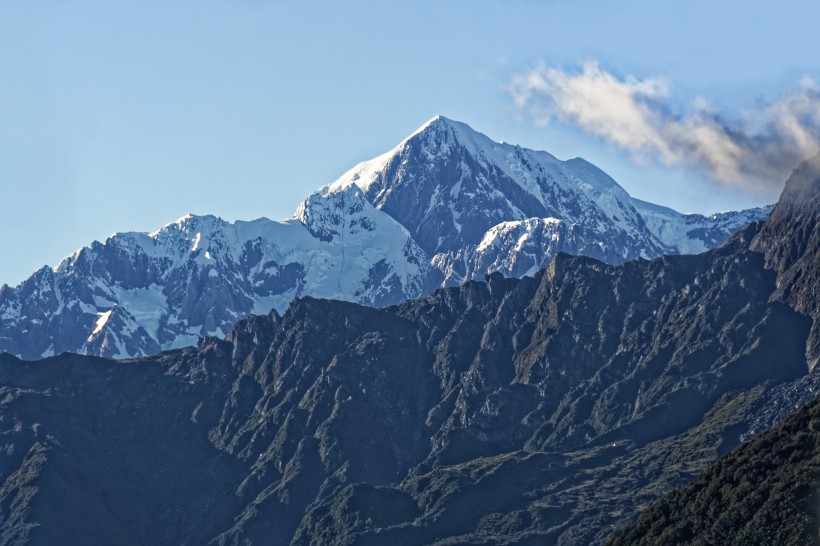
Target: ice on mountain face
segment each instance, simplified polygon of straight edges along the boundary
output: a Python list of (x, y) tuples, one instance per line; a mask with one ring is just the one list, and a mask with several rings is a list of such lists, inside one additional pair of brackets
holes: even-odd
[(552, 255), (560, 249), (567, 233), (567, 226), (560, 220), (553, 218), (533, 219), (521, 221), (505, 222), (489, 230), (472, 254), (467, 273), (467, 278), (477, 278), (482, 274), (500, 272), (509, 277), (519, 277), (533, 274), (539, 269), (547, 265)]
[[(224, 335), (236, 321), (252, 312), (269, 313), (272, 307), (282, 313), (294, 298), (304, 295), (347, 300), (373, 305), (384, 305), (420, 295), (428, 275), (429, 257), (416, 245), (405, 228), (384, 213), (376, 210), (356, 187), (340, 193), (315, 193), (301, 206), (300, 220), (277, 222), (265, 219), (230, 223), (214, 217), (187, 216), (150, 234), (123, 233), (80, 250), (17, 289), (5, 288), (8, 302), (0, 305), (0, 316), (19, 326), (35, 321), (55, 332), (67, 331), (70, 337), (56, 344), (59, 349), (108, 356), (132, 356), (188, 345), (202, 335)], [(52, 346), (48, 344), (14, 352), (34, 358), (42, 355)], [(35, 301), (36, 312), (20, 301)]]
[(641, 207), (641, 213), (648, 228), (656, 237), (668, 247), (673, 248), (684, 254), (695, 254), (708, 250), (703, 240), (691, 238), (688, 233), (685, 216), (670, 209), (669, 212), (648, 207)]
[(16, 288), (0, 287), (0, 325), (9, 336), (0, 338), (0, 349), (30, 358), (67, 350), (109, 356), (130, 356), (190, 345), (201, 335), (222, 335), (238, 320), (251, 313), (283, 312), (294, 298), (308, 296), (348, 300), (370, 305), (387, 305), (421, 295), (437, 286), (456, 284), (497, 271), (509, 276), (528, 275), (547, 264), (556, 251), (581, 254), (612, 263), (669, 252), (693, 252), (718, 245), (733, 231), (769, 212), (759, 209), (710, 216), (687, 215), (634, 200), (607, 174), (580, 158), (562, 161), (549, 154), (494, 141), (463, 124), (439, 116), (429, 121), (392, 150), (353, 168), (333, 183), (308, 196), (290, 220), (225, 221), (217, 217), (187, 215), (151, 233), (120, 233), (76, 251), (52, 269), (44, 268)]
[(491, 228), (476, 247), (468, 249), (463, 253), (465, 266), (463, 274), (466, 279), (480, 279), (488, 273), (499, 272), (508, 277), (520, 277), (534, 274), (538, 270), (547, 266), (554, 255), (559, 252), (588, 256), (599, 259), (611, 253), (608, 242), (593, 230), (589, 230), (577, 224), (570, 224), (555, 218), (531, 218), (521, 221), (505, 222)]
[(127, 343), (123, 338), (127, 338), (139, 328), (133, 324), (128, 324), (126, 311), (116, 307), (106, 311), (97, 313), (97, 318), (93, 329), (78, 352), (82, 354), (104, 354), (116, 358), (124, 358), (132, 355), (140, 356), (146, 353), (137, 346), (127, 347)]
[(152, 284), (143, 288), (138, 288), (127, 290), (117, 286), (112, 286), (112, 299), (120, 306), (126, 309), (139, 325), (143, 327), (153, 338), (157, 339), (163, 318), (167, 317), (171, 312), (165, 295), (161, 286), (157, 284)]
[(324, 242), (329, 242), (338, 237), (344, 238), (349, 235), (355, 235), (363, 231), (373, 232), (375, 228), (375, 222), (372, 207), (358, 187), (354, 186), (349, 186), (334, 192), (320, 192), (312, 195), (300, 205), (293, 217), (302, 223), (312, 235)]
[(305, 272), (305, 291), (314, 296), (375, 302), (384, 300), (385, 296), (379, 287), (370, 282), (374, 275), (380, 276), (386, 284), (395, 283), (401, 292), (419, 294), (426, 278), (429, 259), (413, 241), (406, 229), (370, 204), (358, 187), (350, 186), (337, 191), (321, 191), (308, 198), (299, 208), (294, 217), (306, 227), (307, 231), (323, 243), (321, 259), (326, 266), (319, 269), (313, 268)]

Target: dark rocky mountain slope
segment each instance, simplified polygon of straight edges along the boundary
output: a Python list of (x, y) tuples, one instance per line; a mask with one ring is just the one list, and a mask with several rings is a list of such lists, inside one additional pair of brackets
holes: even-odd
[(820, 223), (820, 194), (817, 190), (817, 180), (820, 169), (820, 154), (803, 163), (794, 171), (770, 219), (755, 238), (751, 248), (764, 254), (767, 266), (778, 273), (777, 289), (772, 298), (785, 302), (798, 311), (814, 318), (814, 323), (807, 350), (810, 365), (813, 369), (820, 360), (820, 231), (817, 227)]
[[(597, 544), (635, 517), (639, 509), (698, 476), (714, 459), (736, 447), (760, 415), (762, 403), (773, 405), (808, 375), (807, 351), (815, 317), (803, 311), (817, 308), (809, 283), (818, 260), (810, 245), (783, 257), (781, 267), (751, 246), (772, 247), (768, 238), (799, 226), (813, 242), (818, 224), (804, 224), (806, 209), (820, 193), (820, 176), (813, 161), (801, 167), (809, 200), (792, 203), (794, 176), (770, 220), (739, 232), (723, 247), (697, 256), (673, 256), (608, 265), (590, 258), (559, 254), (536, 276), (508, 280), (498, 274), (384, 309), (310, 298), (297, 299), (283, 315), (253, 316), (238, 323), (225, 340), (206, 338), (198, 346), (140, 359), (119, 361), (63, 355), (36, 362), (0, 358), (0, 542), (7, 544), (442, 544)], [(800, 262), (809, 270), (791, 281), (791, 294), (808, 294), (805, 300), (779, 296), (785, 277)]]
[[(608, 546), (633, 545), (700, 544), (817, 545), (820, 528), (820, 403), (817, 372), (790, 384), (781, 386), (764, 398), (757, 411), (757, 428), (773, 423), (796, 402), (813, 400), (780, 424), (729, 453), (707, 469), (693, 484), (678, 489), (642, 512), (638, 520), (607, 542)], [(820, 155), (795, 170), (774, 212), (752, 242), (752, 248), (765, 254), (767, 266), (778, 272), (777, 289), (770, 299), (788, 302), (792, 307), (814, 318), (807, 346), (807, 359), (811, 368), (817, 367), (819, 352), (820, 308), (820, 228), (820, 194), (817, 190)]]
[(607, 546), (650, 546), (710, 544), (733, 545), (816, 545), (820, 512), (820, 398), (802, 409), (780, 425), (726, 455), (708, 469), (692, 484), (675, 491), (643, 512), (636, 522), (607, 542)]

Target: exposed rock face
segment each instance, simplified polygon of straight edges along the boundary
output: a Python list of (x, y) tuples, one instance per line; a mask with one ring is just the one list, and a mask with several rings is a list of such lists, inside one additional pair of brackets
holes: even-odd
[(0, 531), (9, 543), (110, 543), (114, 537), (132, 537), (135, 544), (597, 544), (634, 517), (640, 507), (689, 482), (719, 456), (736, 447), (765, 400), (772, 400), (808, 374), (806, 351), (813, 320), (776, 295), (784, 280), (751, 245), (774, 227), (752, 225), (720, 248), (697, 256), (671, 256), (610, 266), (590, 258), (559, 254), (536, 276), (509, 280), (498, 274), (384, 309), (310, 298), (297, 299), (283, 315), (254, 316), (239, 322), (225, 340), (207, 338), (197, 347), (121, 362), (65, 355), (30, 364), (7, 356), (0, 359), (0, 418), (6, 438), (0, 456)]
[(810, 365), (813, 369), (820, 361), (820, 226), (820, 154), (795, 169), (769, 219), (751, 244), (753, 249), (764, 253), (767, 265), (778, 273), (777, 289), (773, 298), (786, 302), (792, 307), (815, 319), (807, 350)]
[(385, 155), (362, 164), (306, 199), (289, 222), (262, 220), (230, 223), (211, 216), (188, 216), (152, 234), (122, 233), (80, 250), (53, 269), (45, 267), (17, 287), (0, 287), (0, 349), (25, 358), (39, 358), (67, 351), (113, 357), (138, 356), (195, 344), (200, 336), (223, 336), (235, 322), (251, 313), (283, 312), (294, 298), (308, 296), (340, 299), (378, 307), (393, 304), (497, 271), (509, 276), (532, 275), (560, 251), (615, 263), (639, 257), (648, 258), (667, 253), (693, 253), (717, 246), (735, 231), (769, 214), (767, 208), (705, 216), (682, 214), (633, 199), (603, 171), (579, 158), (561, 162), (551, 155), (493, 141), (462, 124), (438, 116)]

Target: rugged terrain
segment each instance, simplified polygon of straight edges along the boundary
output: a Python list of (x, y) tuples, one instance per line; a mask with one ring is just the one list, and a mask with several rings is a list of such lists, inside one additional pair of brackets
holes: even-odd
[(535, 276), (508, 280), (500, 274), (382, 309), (313, 298), (297, 298), (285, 311), (241, 320), (224, 340), (207, 337), (196, 346), (141, 359), (117, 361), (68, 354), (30, 363), (7, 355), (0, 359), (0, 542), (11, 544), (512, 544), (597, 544), (635, 517), (639, 509), (692, 480), (761, 422), (778, 420), (766, 409), (788, 407), (794, 387), (808, 383), (818, 312), (815, 272), (818, 265), (816, 205), (820, 189), (820, 158), (796, 169), (770, 219), (742, 230), (721, 248), (693, 256), (670, 256), (615, 265), (559, 253)]
[(694, 545), (816, 545), (820, 524), (820, 398), (802, 409), (783, 423), (730, 453), (711, 466), (692, 484), (675, 491), (643, 512), (637, 521), (608, 542), (607, 546)]
[(732, 233), (768, 215), (770, 207), (710, 216), (687, 215), (633, 199), (603, 171), (579, 158), (561, 162), (549, 154), (493, 141), (463, 124), (437, 116), (385, 155), (361, 164), (306, 199), (290, 221), (278, 222), (265, 219), (231, 223), (212, 216), (187, 216), (153, 233), (121, 233), (77, 251), (54, 268), (45, 267), (16, 287), (0, 286), (0, 350), (28, 359), (46, 357), (66, 351), (112, 357), (138, 356), (195, 344), (200, 336), (224, 336), (236, 321), (253, 313), (283, 312), (294, 298), (307, 296), (347, 300), (371, 306), (383, 306), (422, 296), (441, 286), (451, 286), (495, 272), (520, 278), (546, 266), (557, 251), (588, 256), (610, 263), (665, 254), (696, 253), (720, 245)]
[[(761, 433), (711, 465), (693, 484), (678, 489), (643, 511), (637, 521), (608, 541), (607, 546), (631, 545), (702, 544), (752, 544), (805, 545), (816, 544), (820, 522), (820, 397), (820, 374), (812, 373), (795, 382), (779, 386), (758, 401), (750, 433)], [(777, 289), (770, 299), (784, 301), (814, 319), (807, 345), (807, 360), (812, 369), (818, 364), (818, 340), (820, 291), (820, 231), (817, 227), (820, 216), (820, 196), (816, 188), (820, 160), (816, 157), (802, 165), (794, 172), (774, 214), (753, 240), (752, 248), (765, 254), (767, 266), (778, 272)], [(794, 409), (799, 409), (781, 424), (773, 426)]]

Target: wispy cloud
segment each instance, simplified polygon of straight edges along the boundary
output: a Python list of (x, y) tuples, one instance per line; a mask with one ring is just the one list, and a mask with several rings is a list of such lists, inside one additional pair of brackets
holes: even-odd
[(717, 112), (703, 99), (696, 100), (683, 114), (673, 107), (669, 83), (661, 78), (619, 78), (604, 70), (593, 60), (572, 72), (540, 65), (513, 78), (509, 87), (515, 106), (536, 124), (545, 126), (553, 119), (576, 126), (630, 152), (635, 159), (694, 168), (718, 183), (768, 195), (779, 189), (792, 168), (820, 149), (820, 87), (806, 78), (793, 93), (777, 101), (763, 104), (756, 110), (732, 117)]

